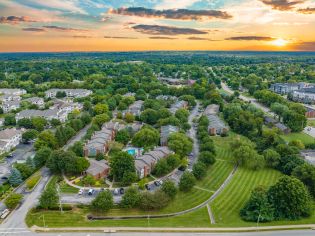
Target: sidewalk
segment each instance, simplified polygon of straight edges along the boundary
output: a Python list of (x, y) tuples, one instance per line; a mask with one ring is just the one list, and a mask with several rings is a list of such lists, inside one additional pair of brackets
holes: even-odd
[(150, 227), (76, 227), (54, 228), (46, 228), (35, 226), (30, 229), (35, 232), (61, 232), (59, 231), (66, 232), (87, 232), (91, 231), (96, 232), (110, 233), (121, 232), (200, 232), (198, 233), (205, 232), (244, 232), (267, 231), (283, 230), (304, 229), (315, 229), (315, 224), (310, 224), (306, 225), (292, 225), (272, 226), (250, 227), (244, 227), (222, 228), (215, 227), (213, 228), (169, 228), (171, 227), (166, 228), (160, 227), (162, 228)]

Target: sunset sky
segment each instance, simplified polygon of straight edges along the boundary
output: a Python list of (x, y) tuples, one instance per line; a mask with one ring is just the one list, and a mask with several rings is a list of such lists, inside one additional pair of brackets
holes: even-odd
[(0, 52), (37, 51), (127, 51), (150, 50), (292, 50), (315, 51), (315, 0), (148, 0), (144, 1), (140, 0), (0, 0)]

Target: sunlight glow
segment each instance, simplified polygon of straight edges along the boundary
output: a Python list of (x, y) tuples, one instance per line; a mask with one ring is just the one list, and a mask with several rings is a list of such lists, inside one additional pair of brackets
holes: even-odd
[(271, 42), (273, 45), (280, 47), (286, 46), (288, 43), (288, 41), (281, 38), (279, 38)]

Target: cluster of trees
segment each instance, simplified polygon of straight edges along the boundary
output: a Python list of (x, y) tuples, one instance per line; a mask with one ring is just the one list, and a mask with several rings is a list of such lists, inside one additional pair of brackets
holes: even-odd
[(159, 144), (160, 136), (159, 132), (155, 129), (152, 127), (148, 125), (146, 125), (142, 127), (141, 130), (136, 133), (132, 139), (132, 144), (137, 147), (142, 147), (146, 149), (149, 149)]
[(310, 216), (312, 209), (312, 201), (308, 191), (304, 184), (299, 180), (295, 178), (287, 176), (283, 176), (285, 177), (280, 178), (276, 184), (272, 186), (268, 189), (262, 186), (258, 187), (253, 190), (249, 200), (241, 210), (240, 214), (243, 219), (247, 221), (262, 222), (266, 222), (276, 220), (297, 220), (301, 218)]
[(18, 163), (14, 164), (9, 177), (8, 180), (10, 184), (10, 185), (15, 187), (19, 185), (25, 180), (33, 174), (38, 168), (36, 168), (34, 161), (31, 157), (28, 157), (25, 163)]
[(134, 157), (123, 151), (119, 151), (110, 157), (110, 161), (109, 159), (111, 169), (110, 170), (110, 174), (115, 182), (120, 182), (124, 185), (129, 185), (137, 180), (137, 176), (136, 174)]
[(231, 129), (236, 132), (247, 137), (254, 137), (261, 134), (262, 130), (263, 120), (263, 112), (259, 110), (253, 105), (244, 103), (240, 101), (236, 101), (228, 104), (224, 107), (223, 114), (225, 119), (228, 123)]
[(306, 109), (302, 104), (295, 103), (287, 101), (285, 98), (268, 90), (260, 90), (256, 91), (254, 95), (256, 99), (270, 108), (278, 117), (279, 121), (283, 120), (283, 123), (287, 125), (293, 132), (299, 132), (303, 130), (307, 124), (305, 115)]
[(152, 174), (153, 174), (158, 177), (163, 176), (169, 173), (177, 167), (182, 163), (180, 156), (176, 154), (172, 154), (174, 155), (170, 155), (166, 158), (164, 158), (158, 161), (154, 167)]
[(168, 139), (168, 147), (172, 150), (177, 154), (179, 155), (181, 159), (187, 156), (192, 151), (193, 147), (193, 140), (189, 137), (184, 134), (185, 133), (176, 132), (170, 135)]
[(49, 130), (45, 130), (38, 134), (34, 147), (38, 150), (43, 147), (48, 147), (52, 149), (55, 149), (64, 146), (68, 140), (74, 136), (74, 135), (86, 125), (91, 122), (91, 117), (88, 113), (84, 112), (79, 116), (69, 120), (66, 124), (57, 126), (55, 131), (53, 134), (53, 132)]

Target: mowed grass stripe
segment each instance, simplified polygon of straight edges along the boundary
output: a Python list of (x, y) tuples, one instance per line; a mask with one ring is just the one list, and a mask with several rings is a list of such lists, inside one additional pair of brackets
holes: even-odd
[(260, 185), (270, 186), (270, 185), (274, 184), (281, 175), (280, 173), (274, 170), (270, 169), (265, 169), (257, 171), (247, 170), (249, 169), (240, 168), (236, 173), (234, 177), (227, 187), (211, 205), (218, 224), (230, 225), (234, 226), (232, 225), (247, 224), (241, 220), (239, 216), (239, 212), (249, 198), (252, 190), (256, 187)]

